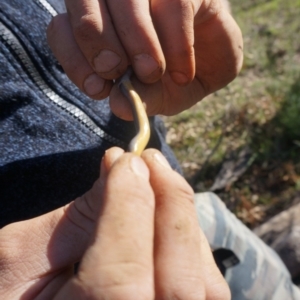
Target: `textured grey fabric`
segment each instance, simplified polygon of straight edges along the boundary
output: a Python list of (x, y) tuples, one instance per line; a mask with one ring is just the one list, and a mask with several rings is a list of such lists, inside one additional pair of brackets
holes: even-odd
[(292, 282), (290, 274), (277, 254), (244, 225), (227, 209), (222, 201), (214, 193), (195, 194), (195, 202), (199, 223), (207, 238), (209, 243), (213, 249), (225, 248), (233, 251), (240, 261), (239, 264), (227, 269), (225, 278), (227, 281), (231, 290), (233, 300), (295, 300), (300, 299), (300, 291)]

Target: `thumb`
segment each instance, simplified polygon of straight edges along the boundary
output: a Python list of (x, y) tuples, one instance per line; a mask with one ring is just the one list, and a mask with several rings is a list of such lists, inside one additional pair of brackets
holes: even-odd
[(86, 248), (94, 229), (101, 205), (102, 197), (102, 188), (106, 179), (109, 170), (114, 162), (124, 152), (119, 148), (112, 148), (107, 152), (102, 161), (101, 168), (101, 176), (87, 193), (67, 205), (42, 216), (29, 220), (11, 224), (0, 230), (0, 278), (6, 279), (1, 281), (0, 287), (1, 295), (4, 295), (5, 289), (10, 290), (14, 289), (14, 296), (17, 289), (24, 290), (29, 288), (30, 283), (35, 286), (35, 289), (41, 290), (48, 284), (50, 280), (69, 266), (80, 260)]

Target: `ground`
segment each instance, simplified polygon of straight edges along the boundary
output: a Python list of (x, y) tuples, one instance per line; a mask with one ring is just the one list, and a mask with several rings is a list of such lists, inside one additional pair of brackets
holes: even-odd
[(167, 140), (180, 162), (185, 176), (196, 192), (213, 190), (222, 198), (228, 207), (232, 211), (251, 229), (296, 202), (300, 202), (300, 16), (300, 0), (231, 0), (233, 14), (242, 30), (244, 38), (244, 65), (239, 77), (225, 88), (201, 101), (191, 109), (173, 117), (165, 118), (167, 130)]

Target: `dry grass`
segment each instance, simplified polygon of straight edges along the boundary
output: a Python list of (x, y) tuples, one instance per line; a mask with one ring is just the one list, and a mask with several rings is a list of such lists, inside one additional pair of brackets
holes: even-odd
[[(234, 164), (240, 159), (244, 172), (238, 175), (235, 181), (231, 179), (221, 188), (215, 191), (248, 227), (253, 227), (299, 200), (300, 186), (300, 36), (300, 0), (246, 0), (242, 1), (232, 0), (233, 13), (243, 32), (245, 45), (245, 59), (243, 69), (239, 77), (227, 87), (203, 100), (191, 109), (173, 117), (165, 118), (168, 131), (167, 140), (179, 159), (185, 176), (190, 182), (196, 191), (204, 191), (211, 188), (224, 164)], [(241, 151), (246, 151), (247, 155), (241, 159)]]

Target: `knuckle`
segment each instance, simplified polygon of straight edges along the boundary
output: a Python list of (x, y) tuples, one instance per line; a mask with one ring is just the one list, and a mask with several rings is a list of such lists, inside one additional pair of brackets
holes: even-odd
[(138, 286), (138, 292), (135, 283), (131, 285), (127, 286), (116, 286), (107, 288), (103, 288), (100, 293), (103, 295), (103, 299), (125, 300), (132, 299), (134, 294), (138, 293), (138, 299), (141, 300), (153, 300), (155, 296), (151, 296), (151, 292), (149, 292), (147, 288), (146, 288), (142, 285)]
[(175, 47), (171, 44), (165, 46), (165, 50), (167, 53), (166, 58), (169, 70), (170, 69), (176, 69), (180, 64), (181, 68), (188, 69), (192, 63), (190, 62), (194, 60), (195, 52), (194, 54), (194, 49), (191, 41), (189, 41), (188, 34), (187, 35), (183, 35), (183, 37), (179, 46)]
[(70, 205), (66, 205), (64, 208), (66, 217), (69, 221), (71, 223), (77, 227), (82, 229), (82, 231), (86, 234), (87, 238), (90, 234), (91, 228), (93, 227), (96, 220), (96, 214), (93, 210), (91, 206), (88, 202), (89, 201), (88, 197), (81, 196), (83, 197), (78, 198), (72, 203)]
[(77, 278), (78, 284), (89, 295), (88, 299), (106, 299), (121, 300), (134, 299), (133, 295), (138, 295), (138, 299), (145, 300), (154, 300), (154, 291), (152, 283), (152, 280), (145, 276), (145, 271), (148, 272), (148, 267), (141, 263), (133, 262), (122, 262), (118, 263), (102, 265), (98, 272), (102, 275), (102, 279), (91, 277), (87, 270), (83, 270), (79, 273)]
[[(164, 289), (164, 291), (162, 291), (160, 299), (185, 300), (192, 300), (207, 299), (204, 285), (200, 284), (196, 286), (195, 284), (178, 284), (178, 281), (173, 287), (173, 288)], [(218, 299), (212, 298), (210, 298), (216, 300)]]
[(102, 33), (102, 28), (95, 15), (91, 14), (83, 16), (79, 20), (79, 21), (74, 23), (73, 26), (73, 31), (75, 38), (80, 40), (83, 41), (90, 41), (93, 36), (97, 34), (99, 34), (98, 35)]

